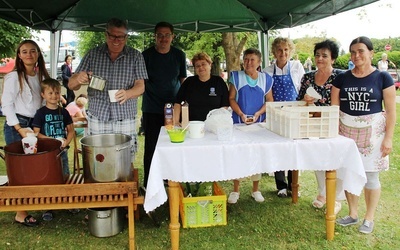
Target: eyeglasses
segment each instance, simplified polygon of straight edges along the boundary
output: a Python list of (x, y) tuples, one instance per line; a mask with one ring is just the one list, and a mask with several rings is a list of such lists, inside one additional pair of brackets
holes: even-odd
[(111, 35), (107, 30), (106, 33), (108, 37), (108, 39), (112, 40), (123, 41), (126, 39), (127, 35), (119, 36)]
[(170, 33), (166, 34), (158, 33), (154, 35), (156, 36), (156, 37), (160, 39), (165, 38), (170, 38), (174, 35)]

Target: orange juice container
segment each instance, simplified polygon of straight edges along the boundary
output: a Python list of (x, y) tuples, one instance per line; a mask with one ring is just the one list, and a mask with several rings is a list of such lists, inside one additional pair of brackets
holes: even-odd
[(173, 110), (173, 104), (171, 103), (166, 103), (164, 109), (164, 125), (167, 130), (170, 130), (174, 128)]

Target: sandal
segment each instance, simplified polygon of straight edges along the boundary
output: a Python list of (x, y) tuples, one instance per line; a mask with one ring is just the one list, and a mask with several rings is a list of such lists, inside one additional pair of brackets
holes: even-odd
[(15, 222), (16, 222), (23, 225), (30, 227), (34, 227), (38, 225), (39, 223), (33, 216), (29, 215), (27, 215), (22, 222), (15, 220)]
[(317, 199), (321, 197), (319, 196), (312, 202), (312, 206), (315, 208), (319, 209), (323, 208), (326, 202), (324, 198), (324, 201), (318, 200), (320, 199)]
[(42, 219), (45, 221), (49, 221), (53, 220), (53, 215), (52, 211), (47, 211), (42, 214)]

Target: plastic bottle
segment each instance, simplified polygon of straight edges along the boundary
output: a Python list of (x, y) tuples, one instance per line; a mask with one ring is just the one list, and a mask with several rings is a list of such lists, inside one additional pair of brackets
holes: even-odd
[(181, 124), (182, 128), (184, 128), (188, 125), (189, 121), (189, 106), (187, 102), (183, 102), (181, 105)]

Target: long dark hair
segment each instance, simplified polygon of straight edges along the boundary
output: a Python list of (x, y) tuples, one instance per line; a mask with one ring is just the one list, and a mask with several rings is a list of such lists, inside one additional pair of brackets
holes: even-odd
[(25, 80), (30, 87), (28, 80), (27, 74), (25, 66), (23, 62), (19, 57), (21, 47), (26, 44), (31, 44), (35, 46), (37, 50), (38, 54), (38, 58), (35, 71), (37, 72), (39, 79), (39, 81), (43, 81), (42, 80), (50, 77), (46, 69), (43, 55), (37, 43), (32, 40), (23, 40), (18, 46), (16, 52), (16, 58), (14, 70), (16, 70), (18, 75), (20, 88), (21, 93), (22, 93), (23, 87), (23, 82), (24, 78)]

